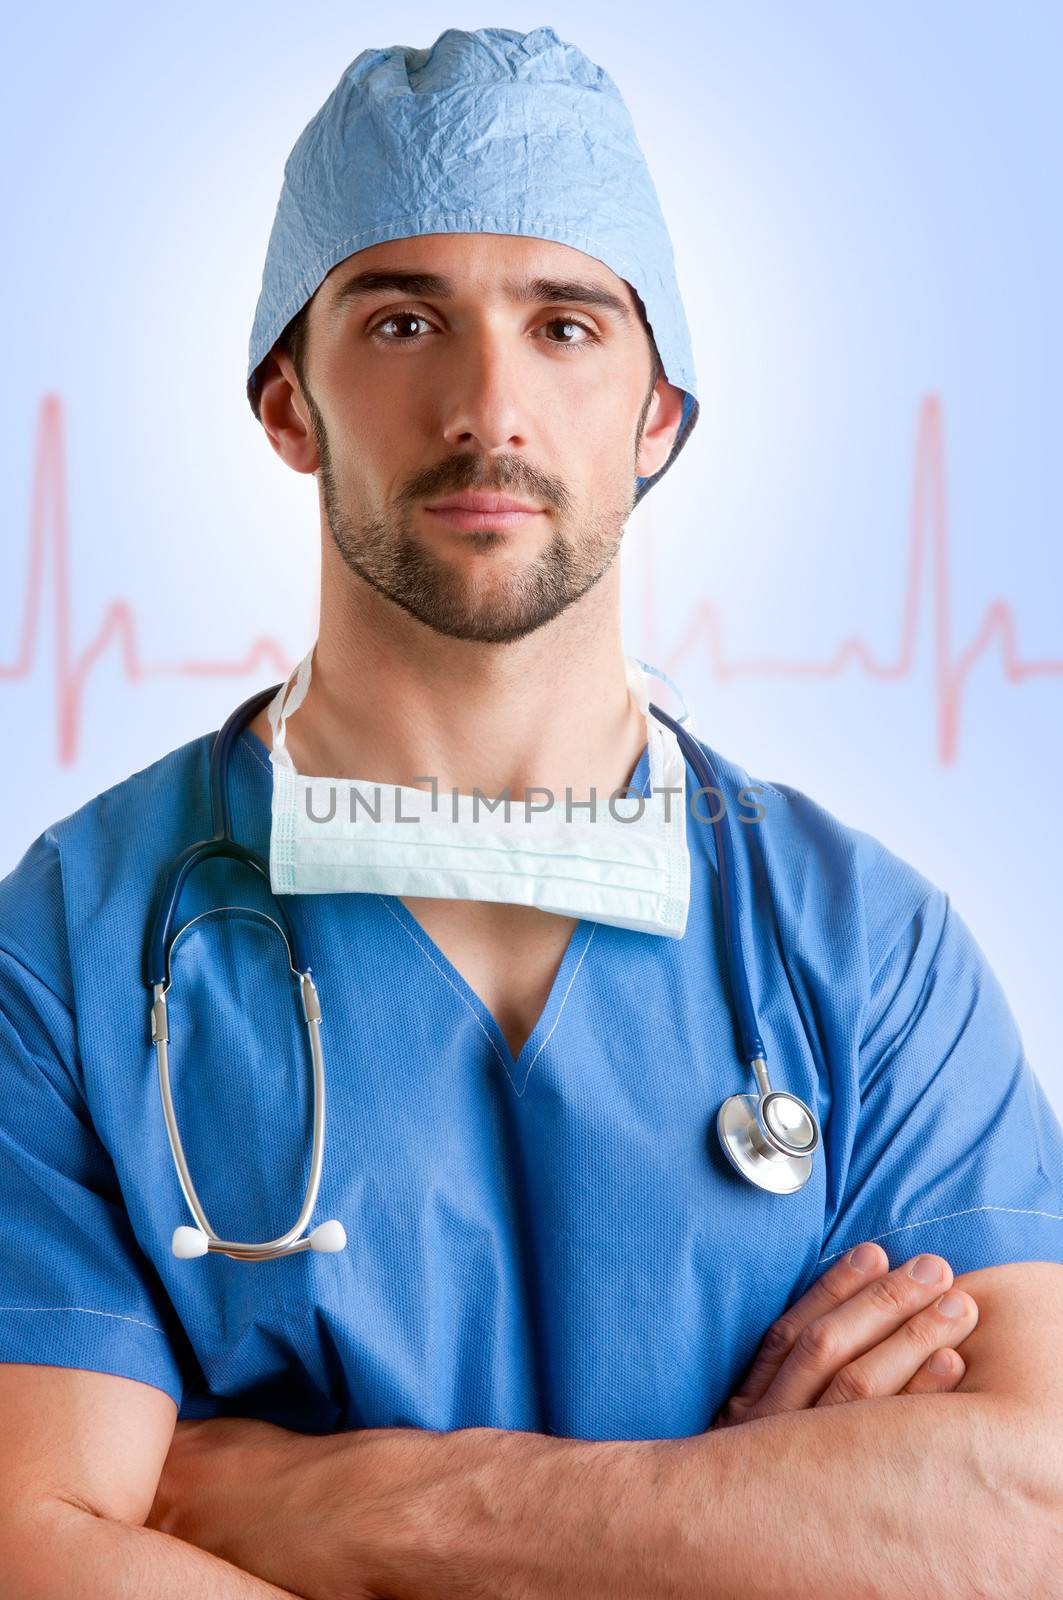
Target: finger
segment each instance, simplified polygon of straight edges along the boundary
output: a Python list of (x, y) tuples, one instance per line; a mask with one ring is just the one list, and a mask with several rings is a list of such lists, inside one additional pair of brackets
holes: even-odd
[[(869, 1283), (828, 1313), (809, 1322), (798, 1335), (776, 1375), (757, 1403), (757, 1415), (812, 1408), (841, 1369), (881, 1344), (951, 1286), (953, 1274), (949, 1263), (937, 1255), (921, 1255)], [(922, 1281), (914, 1276), (912, 1270), (929, 1262), (937, 1274), (933, 1281)], [(925, 1345), (920, 1361), (935, 1346)], [(910, 1377), (914, 1368), (905, 1373), (901, 1383)]]
[(817, 1403), (821, 1405), (899, 1394), (937, 1351), (964, 1340), (977, 1324), (979, 1313), (977, 1303), (963, 1291), (950, 1290), (927, 1308), (915, 1315), (892, 1335), (862, 1356), (843, 1367), (835, 1376)]
[[(890, 1267), (886, 1252), (878, 1245), (868, 1242), (850, 1251), (822, 1275), (769, 1329), (762, 1342), (757, 1356), (742, 1385), (733, 1398), (740, 1410), (760, 1400), (776, 1377), (802, 1331), (817, 1319), (830, 1313), (875, 1279), (884, 1276)], [(861, 1267), (853, 1262), (858, 1250), (869, 1253), (861, 1258)]]
[[(943, 1347), (927, 1360), (900, 1392), (904, 1394), (924, 1394), (950, 1392), (955, 1389), (966, 1373), (966, 1363), (958, 1351), (949, 1347)], [(931, 1362), (942, 1361), (945, 1370), (937, 1373), (931, 1369)]]

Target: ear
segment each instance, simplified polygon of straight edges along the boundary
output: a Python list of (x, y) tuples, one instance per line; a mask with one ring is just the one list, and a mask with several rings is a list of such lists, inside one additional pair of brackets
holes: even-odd
[(275, 344), (258, 369), (260, 419), (273, 448), (294, 471), (309, 474), (314, 473), (319, 465), (319, 456), (309, 414), (294, 366), (287, 353)]
[(663, 375), (657, 379), (636, 459), (636, 472), (641, 478), (653, 477), (667, 462), (682, 419), (684, 391), (669, 383)]

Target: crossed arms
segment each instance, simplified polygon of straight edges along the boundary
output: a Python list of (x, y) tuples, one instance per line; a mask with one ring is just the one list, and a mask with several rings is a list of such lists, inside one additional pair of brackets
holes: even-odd
[(902, 1393), (763, 1416), (687, 1439), (600, 1443), (480, 1428), (447, 1433), (389, 1428), (315, 1438), (243, 1419), (178, 1424), (172, 1399), (146, 1384), (73, 1369), (0, 1365), (0, 1548), (5, 1600), (123, 1600), (164, 1593), (214, 1600), (458, 1599), (556, 1600), (579, 1593), (589, 1600), (732, 1600), (925, 1600), (1056, 1600), (1063, 1591), (1063, 1383), (1058, 1356), (1063, 1320), (1063, 1266), (1033, 1261), (963, 1274), (953, 1284), (977, 1297), (979, 1324), (964, 1343), (966, 1374), (952, 1394)]

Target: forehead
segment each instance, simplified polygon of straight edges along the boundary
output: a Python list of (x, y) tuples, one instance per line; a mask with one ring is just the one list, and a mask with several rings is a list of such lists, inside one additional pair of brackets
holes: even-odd
[(381, 242), (344, 258), (330, 270), (319, 289), (321, 299), (331, 300), (345, 285), (361, 274), (394, 270), (409, 273), (435, 274), (448, 280), (452, 294), (484, 297), (504, 295), (508, 286), (541, 278), (595, 287), (617, 297), (630, 312), (636, 313), (636, 298), (629, 284), (597, 257), (556, 241), (518, 235), (476, 232), (427, 234)]

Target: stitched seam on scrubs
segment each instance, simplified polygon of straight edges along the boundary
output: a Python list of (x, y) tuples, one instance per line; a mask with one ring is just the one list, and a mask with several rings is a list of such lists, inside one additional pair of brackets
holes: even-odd
[[(521, 1097), (526, 1090), (532, 1069), (559, 1023), (565, 1005), (573, 984), (585, 958), (590, 945), (600, 924), (595, 922), (587, 939), (560, 1003), (553, 1023), (550, 1029), (529, 1065), (522, 1087), (517, 1093)], [(648, 792), (651, 782), (650, 764), (653, 754), (648, 751), (646, 786), (642, 792), (644, 798)]]
[(560, 1003), (553, 1024), (529, 1065), (523, 1086), (518, 1090), (504, 1058), (469, 1000), (458, 988), (427, 946), (423, 944), (405, 924), (383, 896), (378, 893), (377, 898), (415, 945), (437, 970), (472, 1015), (497, 1057), (518, 1096), (523, 1096), (531, 1071), (557, 1026), (575, 978), (582, 964), (598, 926), (594, 924)]
[[(1034, 1209), (988, 1205), (962, 1210), (936, 1217), (927, 1218), (905, 1225), (900, 1225), (877, 1235), (861, 1237), (868, 1239), (881, 1239), (897, 1233), (929, 1224), (950, 1220), (956, 1217), (991, 1211), (996, 1211), (1020, 1215), (1032, 1215), (1063, 1222), (1063, 1216)], [(845, 1253), (851, 1246), (826, 1256), (821, 1256), (820, 1261), (829, 1261)]]
[(378, 894), (377, 898), (407, 936), (438, 971), (456, 995), (468, 1009), (509, 1076), (505, 1061), (477, 1013), (465, 995), (460, 992), (448, 974), (435, 958), (431, 951), (424, 946), (404, 923), (382, 895)]
[(268, 773), (273, 772), (269, 762), (259, 754), (251, 737), (248, 736), (248, 732), (245, 728), (241, 737), (241, 740), (245, 745), (253, 759), (259, 763)]
[[(378, 894), (377, 898), (407, 936), (438, 971), (471, 1014), (505, 1071), (518, 1095), (523, 1095), (532, 1069), (543, 1049), (557, 1026), (575, 978), (582, 964), (598, 926), (594, 924), (559, 1006), (554, 1022), (529, 1065), (523, 1086), (518, 1091), (503, 1056), (469, 1000), (458, 988), (427, 946), (421, 943), (388, 903), (383, 895)], [(267, 766), (252, 745), (247, 741), (250, 754), (263, 765)]]
[(573, 984), (595, 934), (600, 924), (594, 923), (590, 934), (587, 939), (560, 1003), (553, 1023), (548, 1033), (541, 1043), (539, 1048), (529, 1065), (522, 1088), (518, 1092), (519, 1097), (524, 1095), (532, 1069), (559, 1023), (564, 1007)]
[(165, 1330), (155, 1325), (134, 1317), (75, 1306), (47, 1306), (33, 1307), (11, 1306), (0, 1306), (0, 1312), (41, 1312), (70, 1311), (106, 1317), (116, 1320), (125, 1320), (164, 1334)]

